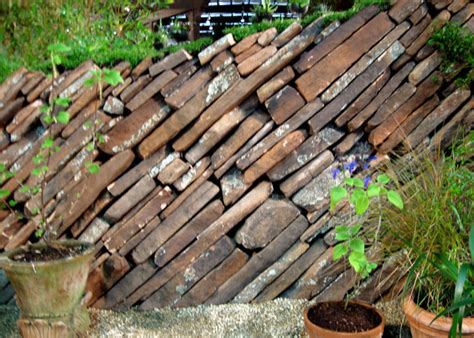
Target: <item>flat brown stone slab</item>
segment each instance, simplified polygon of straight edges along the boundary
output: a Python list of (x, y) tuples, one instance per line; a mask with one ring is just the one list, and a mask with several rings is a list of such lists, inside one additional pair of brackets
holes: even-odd
[(39, 108), (44, 104), (42, 100), (36, 100), (30, 104), (19, 111), (5, 128), (8, 133), (12, 133), (24, 123), (29, 120), (34, 119), (33, 120), (37, 118), (41, 112), (39, 112)]
[(143, 140), (161, 121), (167, 117), (170, 112), (170, 108), (161, 101), (151, 98), (146, 103), (115, 125), (106, 135), (106, 142), (99, 144), (99, 148), (103, 151), (109, 154), (114, 154), (124, 150), (132, 148)]
[(236, 83), (233, 88), (225, 93), (203, 113), (192, 127), (186, 134), (186, 141), (178, 147), (175, 143), (175, 149), (180, 149), (186, 148), (193, 143), (220, 117), (240, 104), (252, 93), (264, 83), (282, 69), (314, 41), (317, 35), (321, 32), (321, 28), (323, 19), (318, 19), (305, 28), (302, 33), (288, 43), (254, 72), (246, 78)]
[(423, 81), (417, 89), (416, 93), (399, 108), (372, 131), (371, 132), (368, 139), (370, 143), (376, 146), (380, 144), (415, 110), (427, 99), (435, 93), (440, 87), (442, 83), (442, 76), (439, 72), (435, 73), (436, 81), (432, 81), (434, 80), (433, 76)]
[(264, 124), (259, 131), (256, 132), (247, 142), (244, 146), (227, 160), (222, 166), (217, 169), (215, 173), (215, 177), (219, 178), (231, 168), (235, 164), (238, 159), (246, 153), (262, 139), (269, 133), (273, 130), (274, 122), (270, 120), (270, 121)]
[(321, 109), (323, 105), (319, 99), (307, 104), (302, 108), (285, 123), (276, 129), (237, 160), (236, 164), (239, 169), (243, 170), (247, 168), (269, 150), (273, 146), (287, 135), (298, 128)]
[(187, 222), (219, 192), (219, 188), (210, 182), (205, 182), (190, 196), (170, 215), (152, 232), (132, 251), (132, 258), (136, 264), (142, 263), (152, 255), (163, 244)]
[(192, 183), (203, 174), (205, 170), (209, 167), (211, 161), (209, 157), (205, 157), (199, 161), (191, 168), (177, 180), (172, 185), (180, 192), (184, 190)]
[(72, 234), (75, 237), (79, 236), (79, 235), (101, 211), (111, 203), (114, 197), (108, 192), (103, 192), (97, 199), (80, 217), (70, 228)]
[(439, 13), (421, 33), (417, 35), (417, 37), (410, 45), (406, 50), (406, 53), (411, 56), (413, 56), (424, 46), (435, 30), (439, 29), (445, 25), (447, 21), (451, 18), (451, 14), (447, 10), (443, 10), (443, 11)]
[(207, 47), (198, 54), (199, 60), (202, 66), (210, 61), (217, 55), (221, 52), (232, 46), (236, 43), (232, 35), (233, 34), (227, 34), (216, 41), (211, 45)]
[(265, 102), (269, 98), (294, 78), (295, 74), (291, 66), (286, 67), (280, 72), (271, 79), (257, 90), (257, 95), (261, 103)]
[(469, 2), (469, 0), (455, 0), (449, 5), (448, 10), (453, 13), (456, 13), (465, 7)]
[(112, 115), (122, 115), (124, 112), (124, 104), (118, 99), (112, 96), (109, 96), (106, 101), (103, 107), (104, 112), (105, 112)]
[(185, 173), (190, 169), (190, 165), (179, 158), (175, 159), (167, 166), (163, 170), (158, 176), (158, 179), (161, 183), (166, 184), (171, 184), (173, 183)]
[[(232, 207), (228, 210), (197, 237), (197, 240), (176, 258), (150, 278), (150, 274), (141, 279), (141, 283), (147, 280), (149, 280), (127, 298), (126, 305), (131, 306), (141, 299), (144, 299), (158, 289), (174, 276), (175, 274), (186, 266), (195, 258), (216, 242), (266, 200), (273, 190), (271, 184), (267, 182), (262, 182)], [(127, 291), (131, 289), (136, 289), (136, 287), (130, 287)]]
[(389, 69), (387, 69), (371, 84), (365, 89), (355, 101), (336, 118), (335, 123), (338, 127), (342, 127), (348, 122), (352, 119), (370, 104), (370, 103), (389, 80), (391, 76), (391, 73)]
[(334, 98), (344, 90), (354, 79), (368, 68), (372, 64), (410, 27), (410, 23), (404, 22), (397, 26), (391, 31), (381, 40), (364, 55), (353, 65), (338, 79), (327, 89), (323, 93), (320, 99), (324, 102), (328, 102)]
[(182, 192), (179, 195), (160, 215), (162, 218), (166, 218), (174, 212), (189, 196), (205, 182), (207, 182), (207, 179), (211, 176), (213, 172), (212, 168), (207, 168), (197, 179)]
[(427, 101), (410, 115), (388, 138), (377, 150), (381, 153), (387, 153), (396, 147), (406, 136), (410, 134), (412, 130), (416, 128), (420, 123), (439, 103), (439, 97), (435, 94), (432, 98)]
[[(138, 232), (126, 241), (126, 243), (119, 249), (118, 253), (121, 255), (126, 256), (141, 242), (153, 231), (158, 227), (161, 222), (160, 218), (157, 216), (146, 224), (145, 227)], [(174, 199), (174, 194), (173, 197)]]
[(308, 226), (308, 221), (302, 216), (300, 216), (295, 220), (268, 245), (266, 247), (250, 258), (246, 265), (223, 284), (212, 297), (207, 300), (205, 304), (222, 304), (228, 302), (233, 298), (249, 283), (263, 271), (276, 261), (276, 259), (286, 252)]
[(375, 112), (383, 103), (399, 86), (409, 73), (414, 67), (415, 63), (411, 62), (406, 65), (394, 75), (391, 78), (388, 82), (380, 91), (374, 99), (358, 114), (347, 124), (349, 131), (353, 131), (361, 127), (364, 122), (372, 116)]
[(23, 106), (25, 99), (24, 97), (20, 97), (16, 99), (5, 103), (4, 108), (0, 108), (0, 126), (4, 126), (8, 124), (11, 120)]
[(172, 237), (158, 249), (154, 256), (154, 262), (159, 268), (164, 266), (182, 251), (195, 239), (197, 235), (203, 231), (219, 217), (221, 216), (224, 211), (224, 207), (221, 201), (215, 200), (208, 205), (195, 216)]
[(442, 62), (442, 57), (440, 53), (436, 51), (436, 52), (432, 53), (429, 57), (425, 59), (416, 66), (409, 75), (408, 79), (413, 85), (417, 85), (433, 72)]
[(3, 102), (9, 101), (5, 99), (7, 95), (10, 95), (9, 92), (12, 87), (13, 87), (23, 79), (27, 72), (27, 69), (24, 67), (20, 67), (20, 68), (10, 75), (0, 86), (0, 101)]
[[(73, 190), (56, 208), (53, 219), (55, 224), (57, 221), (60, 225), (58, 234), (61, 234), (81, 216), (107, 186), (111, 182), (128, 168), (133, 160), (134, 154), (130, 151), (125, 151), (116, 155), (102, 165), (98, 174), (90, 175), (78, 185)], [(77, 194), (80, 194), (78, 200)]]
[(270, 44), (278, 34), (277, 29), (274, 27), (273, 27), (266, 30), (259, 36), (257, 40), (258, 44), (264, 47)]
[(294, 63), (294, 69), (299, 73), (305, 72), (337, 47), (379, 12), (378, 6), (368, 6), (334, 31), (309, 51), (303, 54), (298, 62)]
[(372, 118), (367, 122), (366, 130), (371, 130), (382, 123), (400, 107), (416, 93), (417, 89), (415, 86), (407, 82), (396, 90), (379, 108)]
[(318, 175), (324, 170), (333, 162), (334, 158), (333, 154), (328, 150), (326, 150), (313, 160), (305, 166), (296, 172), (282, 183), (280, 185), (280, 190), (288, 197), (292, 196), (296, 192)]
[(166, 71), (160, 75), (144, 88), (129, 102), (128, 102), (126, 106), (129, 110), (134, 111), (140, 107), (157, 93), (167, 84), (172, 80), (177, 77), (176, 73), (172, 71)]
[(444, 121), (465, 101), (472, 95), (469, 89), (458, 89), (448, 97), (440, 103), (440, 105), (435, 109), (417, 126), (415, 130), (408, 135), (403, 141), (405, 149), (413, 149), (422, 142), (424, 138), (430, 134), (434, 129)]
[(249, 258), (248, 256), (238, 248), (230, 255), (217, 267), (202, 279), (190, 290), (179, 299), (174, 305), (176, 307), (187, 307), (204, 303), (208, 298), (212, 296), (219, 287), (246, 264)]
[(170, 70), (186, 61), (192, 60), (192, 56), (184, 49), (180, 49), (180, 50), (167, 56), (161, 60), (149, 67), (149, 74), (153, 77), (162, 73), (163, 72)]
[(323, 254), (327, 247), (322, 240), (316, 242), (302, 255), (284, 272), (274, 281), (268, 286), (255, 298), (254, 302), (262, 302), (276, 298), (280, 294), (291, 285)]
[(248, 249), (253, 250), (263, 248), (288, 226), (300, 213), (298, 209), (293, 204), (285, 200), (269, 199), (247, 218), (243, 226), (238, 229), (235, 238), (236, 242)]
[(270, 266), (258, 276), (234, 297), (231, 303), (249, 303), (264, 289), (278, 277), (309, 248), (308, 244), (298, 241), (274, 263)]
[(168, 204), (176, 197), (169, 187), (166, 187), (162, 189), (158, 188), (158, 191), (137, 213), (124, 223), (115, 226), (119, 226), (119, 228), (108, 237), (103, 239), (105, 247), (112, 253), (116, 252), (126, 244), (130, 238), (147, 226), (161, 211), (165, 209)]
[(201, 136), (197, 143), (188, 150), (185, 156), (186, 160), (192, 164), (196, 163), (200, 159), (204, 156), (238, 125), (249, 115), (254, 111), (258, 104), (257, 96), (252, 96), (240, 106), (232, 110), (223, 116)]
[[(410, 15), (409, 20), (413, 25), (417, 25), (428, 13), (428, 8), (426, 4), (427, 3), (424, 3), (420, 5), (417, 10), (416, 10)], [(466, 1), (464, 0), (463, 0), (461, 1)]]
[(120, 95), (121, 100), (125, 103), (127, 103), (133, 98), (147, 85), (152, 81), (152, 77), (146, 74), (141, 76), (137, 79), (127, 87), (126, 87)]
[(337, 155), (340, 156), (346, 153), (354, 147), (362, 138), (365, 135), (363, 131), (358, 131), (347, 134), (345, 137), (337, 146), (333, 148), (333, 152)]
[(234, 154), (256, 133), (262, 128), (269, 119), (269, 115), (260, 111), (256, 111), (244, 120), (237, 129), (212, 155), (211, 159), (213, 168), (216, 169), (222, 166)]
[(262, 50), (263, 49), (258, 43), (254, 43), (252, 46), (242, 53), (236, 56), (235, 58), (235, 62), (238, 64), (240, 64), (246, 60), (250, 57), (256, 54)]
[(299, 130), (288, 135), (280, 141), (259, 159), (248, 168), (247, 168), (243, 174), (244, 181), (246, 184), (250, 184), (263, 175), (276, 164), (282, 160), (288, 154), (302, 143), (306, 137), (306, 132)]
[(273, 120), (279, 125), (285, 121), (305, 105), (305, 101), (298, 92), (292, 87), (287, 85), (264, 103)]
[(141, 75), (147, 71), (149, 67), (153, 64), (152, 58), (150, 57), (145, 57), (131, 72), (131, 77), (135, 80)]
[(78, 238), (78, 240), (86, 242), (95, 244), (110, 227), (110, 224), (98, 217), (96, 217)]
[(61, 133), (61, 135), (64, 139), (68, 138), (84, 124), (89, 119), (93, 116), (100, 106), (100, 100), (93, 100), (76, 115), (65, 127)]
[(244, 52), (254, 45), (257, 42), (258, 38), (261, 34), (261, 32), (257, 32), (248, 36), (243, 39), (238, 43), (231, 48), (231, 52), (236, 56)]
[(317, 132), (333, 119), (337, 117), (347, 105), (351, 102), (367, 87), (380, 76), (385, 69), (404, 52), (403, 46), (397, 41), (388, 49), (371, 65), (360, 75), (353, 81), (328, 105), (309, 120), (309, 124), (313, 133)]
[(166, 103), (175, 109), (181, 108), (187, 102), (212, 79), (213, 75), (213, 70), (209, 67), (204, 67), (199, 70), (187, 81), (183, 85), (178, 88), (172, 93), (168, 95), (165, 99)]
[(179, 272), (169, 281), (140, 305), (140, 309), (145, 310), (154, 308), (174, 305), (180, 298), (184, 294), (198, 282), (203, 277), (232, 253), (235, 248), (235, 242), (226, 235), (198, 257), (188, 266), (184, 270)]
[(271, 43), (278, 48), (282, 47), (284, 45), (290, 41), (293, 38), (300, 33), (303, 28), (299, 22), (294, 22), (290, 25), (275, 38)]
[(242, 76), (246, 76), (253, 72), (253, 71), (259, 67), (272, 56), (277, 52), (277, 48), (274, 46), (267, 46), (258, 52), (254, 54), (239, 64), (237, 68), (238, 68), (239, 72)]
[(27, 102), (32, 102), (38, 98), (51, 84), (51, 79), (47, 78), (44, 78), (35, 88), (30, 91), (30, 92), (27, 96)]
[(150, 172), (153, 168), (161, 164), (167, 155), (165, 148), (162, 148), (154, 154), (149, 158), (140, 162), (139, 164), (135, 166), (117, 180), (110, 184), (106, 189), (114, 196), (119, 196), (142, 177), (146, 174)]
[(344, 132), (330, 125), (304, 141), (298, 148), (294, 150), (283, 160), (272, 168), (266, 175), (273, 181), (279, 181), (302, 167), (313, 159), (344, 136)]
[(103, 216), (105, 220), (112, 224), (116, 222), (120, 219), (132, 208), (153, 190), (156, 186), (155, 182), (150, 176), (146, 175), (141, 179), (132, 187), (116, 202), (110, 207), (106, 211)]
[(232, 53), (227, 50), (225, 50), (218, 54), (211, 62), (211, 66), (212, 70), (216, 73), (219, 73), (234, 61), (234, 57), (233, 57)]
[(388, 13), (390, 17), (396, 21), (398, 23), (400, 23), (407, 18), (414, 12), (415, 12), (424, 1), (422, 0), (398, 0), (390, 9)]
[(314, 99), (328, 87), (335, 79), (341, 75), (358, 59), (389, 32), (395, 26), (388, 17), (386, 13), (380, 13), (355, 33), (346, 41), (340, 45), (299, 78), (296, 81), (297, 88), (306, 100), (310, 101)]
[(188, 67), (187, 70), (178, 75), (175, 79), (171, 81), (162, 88), (160, 92), (163, 97), (166, 98), (172, 94), (182, 86), (195, 74), (198, 69), (198, 67), (194, 65)]
[[(179, 110), (174, 113), (140, 144), (138, 151), (143, 158), (147, 157), (157, 149), (164, 145), (180, 131), (197, 117), (207, 107), (235, 83), (240, 77), (235, 66), (229, 66), (225, 70), (212, 80)], [(182, 150), (179, 143), (184, 143), (189, 144), (190, 139), (186, 137), (187, 132), (172, 146), (176, 149)], [(194, 139), (190, 144), (194, 143)]]

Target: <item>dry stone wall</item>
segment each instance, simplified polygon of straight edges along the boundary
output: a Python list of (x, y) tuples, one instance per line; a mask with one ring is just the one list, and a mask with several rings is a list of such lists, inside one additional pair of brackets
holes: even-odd
[[(95, 242), (96, 256), (88, 282), (88, 305), (112, 310), (137, 306), (142, 309), (166, 306), (187, 306), (205, 303), (260, 302), (277, 297), (339, 299), (356, 285), (356, 275), (342, 264), (331, 261), (335, 225), (344, 220), (345, 207), (333, 218), (328, 211), (328, 190), (339, 181), (332, 178), (332, 170), (355, 159), (364, 160), (373, 155), (383, 162), (392, 151), (405, 157), (417, 149), (449, 144), (458, 125), (472, 125), (474, 100), (469, 90), (455, 88), (452, 78), (439, 72), (441, 55), (426, 43), (434, 29), (451, 20), (474, 30), (474, 4), (462, 0), (428, 1), (398, 0), (387, 12), (371, 5), (344, 23), (334, 22), (324, 28), (322, 18), (303, 28), (296, 22), (279, 35), (274, 29), (254, 34), (237, 43), (227, 34), (193, 58), (184, 49), (154, 63), (148, 58), (132, 69), (125, 61), (115, 66), (125, 80), (123, 84), (106, 88), (101, 102), (95, 89), (82, 86), (95, 66), (90, 60), (74, 70), (63, 73), (53, 85), (44, 75), (20, 69), (0, 86), (0, 162), (17, 174), (1, 187), (12, 191), (27, 217), (21, 221), (5, 210), (0, 211), (0, 249), (12, 249), (31, 240), (38, 220), (33, 214), (41, 199), (20, 191), (21, 184), (35, 185), (38, 179), (28, 175), (34, 166), (33, 156), (41, 152), (41, 142), (52, 133), (61, 149), (51, 157), (44, 195), (50, 222), (59, 228), (59, 236)], [(73, 98), (68, 110), (72, 120), (66, 127), (58, 125), (48, 131), (41, 125), (39, 108), (51, 94)], [(360, 298), (372, 301), (390, 289), (397, 273), (396, 259), (390, 259), (361, 287)], [(95, 118), (107, 141), (91, 151), (86, 146), (93, 136), (85, 124)], [(4, 275), (0, 274), (0, 303), (13, 302), (13, 292)], [(86, 161), (101, 164), (100, 173), (88, 176), (83, 168)]]

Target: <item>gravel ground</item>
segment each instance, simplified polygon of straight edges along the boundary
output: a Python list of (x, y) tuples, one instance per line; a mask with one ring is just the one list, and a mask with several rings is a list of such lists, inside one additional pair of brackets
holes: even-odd
[[(234, 304), (215, 306), (201, 306), (176, 310), (170, 309), (164, 309), (142, 312), (137, 311), (117, 312), (98, 310), (90, 310), (93, 324), (86, 337), (306, 337), (302, 313), (307, 301), (280, 299), (268, 303), (253, 305), (242, 305)], [(379, 304), (387, 316), (387, 324), (385, 337), (410, 337), (406, 327), (401, 326), (403, 316), (396, 302)], [(0, 307), (0, 337), (19, 337), (15, 324), (18, 314), (17, 308), (7, 307)]]

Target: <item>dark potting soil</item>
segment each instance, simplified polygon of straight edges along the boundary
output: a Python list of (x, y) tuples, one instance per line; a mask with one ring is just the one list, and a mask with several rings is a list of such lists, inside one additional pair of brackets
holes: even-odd
[(381, 323), (381, 317), (374, 311), (357, 304), (349, 303), (346, 307), (346, 302), (328, 302), (317, 304), (308, 311), (308, 318), (315, 324), (326, 329), (341, 332), (360, 332), (369, 330), (374, 328)]
[(16, 254), (16, 255), (10, 258), (13, 260), (19, 262), (30, 262), (51, 261), (79, 255), (85, 251), (87, 247), (80, 245), (82, 246), (78, 246), (70, 247), (69, 246), (45, 247), (40, 249), (36, 248), (30, 248), (30, 250)]

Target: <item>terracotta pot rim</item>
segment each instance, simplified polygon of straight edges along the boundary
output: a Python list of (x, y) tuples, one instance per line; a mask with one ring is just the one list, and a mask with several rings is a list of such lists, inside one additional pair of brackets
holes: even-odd
[[(356, 334), (372, 335), (377, 333), (380, 329), (380, 327), (385, 327), (385, 318), (382, 312), (378, 309), (371, 305), (371, 304), (356, 300), (348, 302), (350, 303), (360, 305), (373, 311), (378, 314), (381, 319), (381, 323), (375, 327), (369, 330), (358, 332), (351, 332), (335, 331), (328, 329), (322, 327), (313, 323), (308, 317), (308, 311), (317, 304), (309, 306), (304, 309), (304, 318), (306, 325), (311, 326), (319, 331), (326, 334), (331, 335), (337, 334), (337, 336), (342, 337), (352, 337)], [(327, 303), (338, 303), (342, 301), (330, 301), (328, 302), (320, 302), (316, 304)]]
[(33, 265), (37, 267), (49, 266), (57, 264), (61, 264), (68, 261), (81, 260), (93, 254), (94, 250), (94, 246), (90, 243), (77, 240), (73, 239), (67, 240), (61, 240), (55, 241), (63, 245), (70, 246), (78, 246), (82, 245), (88, 247), (82, 253), (75, 256), (67, 257), (59, 259), (48, 261), (26, 262), (22, 262), (13, 260), (9, 258), (18, 253), (26, 250), (30, 248), (37, 248), (45, 247), (46, 243), (42, 242), (31, 244), (24, 245), (14, 249), (6, 251), (0, 255), (0, 267), (4, 268), (9, 267), (29, 267)]
[[(415, 303), (410, 295), (407, 295), (403, 300), (403, 310), (407, 318), (420, 323), (426, 326), (437, 330), (441, 330), (449, 332), (450, 328), (452, 324), (452, 319), (448, 317), (441, 317), (437, 319), (433, 322), (432, 321), (437, 315), (420, 307)], [(469, 324), (469, 326), (474, 328), (474, 317), (465, 317), (463, 320), (463, 334), (473, 334), (474, 330), (467, 330), (468, 325), (464, 325), (464, 323)]]

